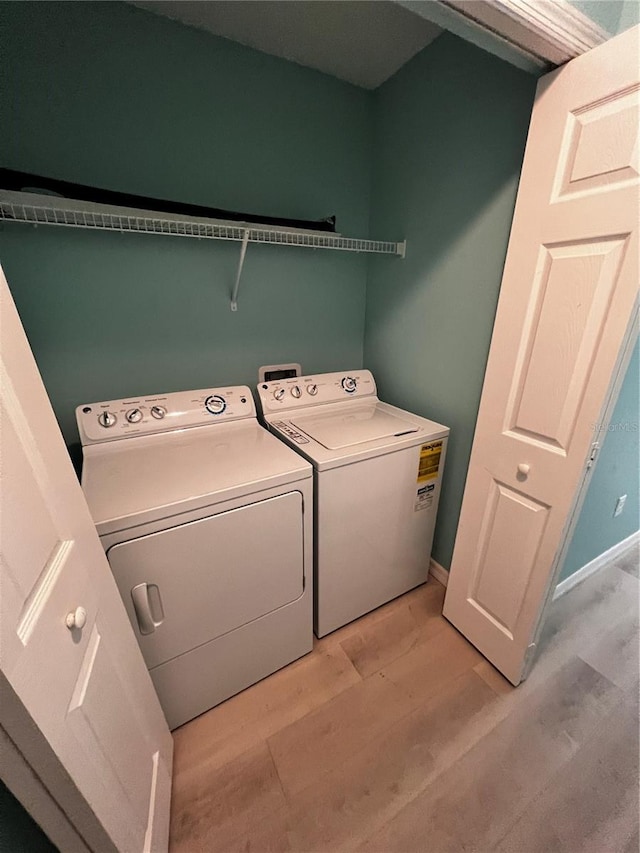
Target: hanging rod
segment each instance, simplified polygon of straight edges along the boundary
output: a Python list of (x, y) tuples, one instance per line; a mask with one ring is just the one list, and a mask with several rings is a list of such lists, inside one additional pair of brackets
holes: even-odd
[(237, 311), (237, 297), (248, 243), (281, 245), (364, 253), (383, 254), (405, 257), (406, 242), (377, 241), (345, 237), (339, 234), (296, 229), (285, 229), (264, 225), (176, 215), (116, 206), (72, 200), (50, 195), (0, 190), (0, 220), (41, 225), (50, 225), (99, 230), (151, 234), (242, 242), (240, 258), (231, 298), (231, 311)]

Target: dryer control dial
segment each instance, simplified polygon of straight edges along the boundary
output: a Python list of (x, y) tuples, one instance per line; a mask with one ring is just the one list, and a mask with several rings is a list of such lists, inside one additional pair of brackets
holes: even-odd
[(109, 428), (115, 425), (117, 421), (117, 417), (114, 413), (107, 411), (103, 411), (98, 417), (98, 421), (101, 426), (105, 428)]
[(138, 408), (130, 409), (126, 414), (126, 420), (130, 423), (137, 423), (141, 421), (143, 417), (142, 411)]
[(154, 405), (150, 410), (151, 415), (158, 420), (162, 419), (166, 416), (167, 412), (166, 408), (162, 406)]
[(294, 398), (298, 399), (301, 397), (302, 393), (300, 386), (296, 385), (291, 388), (291, 394)]
[(277, 388), (273, 393), (273, 395), (276, 401), (282, 401), (285, 395), (285, 389), (283, 388)]
[(205, 400), (205, 406), (208, 412), (215, 415), (222, 414), (226, 409), (227, 405), (225, 399), (219, 395), (210, 395)]
[(341, 384), (343, 389), (348, 393), (352, 393), (356, 390), (357, 386), (357, 380), (351, 376), (347, 376), (342, 379)]
[(309, 395), (314, 396), (318, 393), (318, 388), (317, 384), (314, 383), (306, 386), (306, 389)]

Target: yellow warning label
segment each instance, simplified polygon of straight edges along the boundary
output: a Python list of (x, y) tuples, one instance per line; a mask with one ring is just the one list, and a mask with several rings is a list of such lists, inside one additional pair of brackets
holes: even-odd
[(425, 482), (437, 478), (442, 450), (442, 441), (438, 441), (427, 444), (421, 446), (420, 451), (419, 466), (417, 480), (418, 483)]

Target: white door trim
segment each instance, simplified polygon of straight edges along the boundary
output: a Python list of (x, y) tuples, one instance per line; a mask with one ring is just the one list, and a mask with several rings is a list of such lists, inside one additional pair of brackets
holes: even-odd
[(564, 0), (440, 0), (444, 5), (451, 8), (529, 54), (554, 66), (558, 66), (606, 41), (610, 35), (577, 9)]
[(565, 594), (619, 556), (624, 553), (640, 541), (640, 530), (635, 532), (628, 537), (611, 547), (577, 570), (556, 586), (553, 596), (553, 602)]

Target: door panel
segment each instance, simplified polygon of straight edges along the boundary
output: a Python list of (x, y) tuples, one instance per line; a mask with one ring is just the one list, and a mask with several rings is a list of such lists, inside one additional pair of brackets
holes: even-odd
[(565, 455), (570, 443), (579, 408), (589, 381), (590, 368), (601, 337), (619, 275), (627, 238), (614, 237), (607, 240), (595, 242), (588, 241), (541, 247), (540, 274), (535, 277), (527, 312), (532, 321), (525, 324), (511, 395), (514, 400), (513, 413), (508, 415), (508, 436), (519, 437), (526, 442), (529, 437), (555, 448)]
[[(12, 583), (24, 599), (35, 597), (45, 578), (41, 569), (54, 563), (53, 557), (63, 545), (38, 484), (36, 475), (20, 441), (14, 424), (6, 407), (2, 404), (0, 411), (3, 434), (3, 486), (15, 495), (15, 500), (5, 504), (2, 524), (6, 529), (15, 531), (16, 536), (11, 538), (3, 548)], [(21, 511), (25, 506), (30, 507), (30, 513)], [(24, 475), (28, 470), (29, 476)]]
[[(54, 800), (93, 849), (132, 851), (167, 849), (172, 740), (129, 623), (5, 281), (0, 271), (2, 350), (0, 361), (2, 440), (0, 535), (0, 666), (4, 678), (20, 703), (22, 717), (4, 717), (0, 701), (0, 722), (22, 753), (31, 755), (33, 772), (52, 773), (51, 755), (56, 756), (55, 773), (65, 782), (58, 788), (46, 785)], [(48, 747), (38, 752), (34, 748), (34, 726)], [(70, 613), (79, 621), (74, 625), (66, 621)]]
[(593, 425), (599, 422), (637, 304), (639, 178), (638, 174), (638, 54), (640, 31), (638, 27), (581, 56), (540, 80), (527, 144), (443, 613), (515, 684), (521, 681), (528, 652), (553, 583), (553, 573), (568, 523), (598, 437)]
[[(478, 555), (470, 597), (471, 602), (504, 633), (512, 639), (547, 520), (549, 507), (534, 500), (504, 484), (493, 481), (489, 488), (489, 500), (478, 546)], [(515, 572), (513, 569), (514, 556), (514, 543), (518, 543)]]
[(640, 125), (640, 88), (636, 83), (615, 92), (599, 101), (589, 103), (570, 112), (568, 116), (552, 197), (554, 201), (565, 199), (578, 193), (592, 193), (613, 188), (614, 183), (619, 187), (628, 184), (637, 184), (639, 179), (639, 150), (637, 144), (637, 129)]
[[(96, 621), (92, 629), (68, 708), (68, 724), (87, 755), (100, 755), (105, 769), (105, 781), (108, 788), (118, 791), (118, 797), (125, 810), (127, 825), (134, 826), (139, 822), (139, 816), (147, 814), (154, 772), (155, 752), (150, 751), (147, 732), (140, 726), (117, 664), (110, 653), (107, 640)], [(109, 745), (125, 741), (129, 744), (127, 751), (109, 749)], [(140, 835), (134, 849), (141, 849), (146, 823), (138, 826)], [(119, 697), (119, 705), (125, 713), (113, 714), (112, 709), (114, 695)]]

